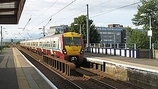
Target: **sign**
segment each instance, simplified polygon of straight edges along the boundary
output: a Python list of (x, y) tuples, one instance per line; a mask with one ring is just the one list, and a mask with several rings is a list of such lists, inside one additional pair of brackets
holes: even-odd
[(152, 36), (152, 30), (148, 30), (148, 36)]

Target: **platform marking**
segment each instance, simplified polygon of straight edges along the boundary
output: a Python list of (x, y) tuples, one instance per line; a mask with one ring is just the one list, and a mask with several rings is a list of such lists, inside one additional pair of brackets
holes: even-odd
[(6, 58), (9, 56), (4, 56), (4, 57), (1, 63), (0, 64), (0, 68), (7, 68), (7, 65), (6, 67), (8, 59)]
[(14, 48), (12, 48), (14, 57), (14, 62), (17, 76), (18, 83), (19, 89), (30, 89), (30, 87), (27, 81), (26, 82), (26, 78), (20, 64), (18, 60), (17, 55)]
[(37, 68), (24, 56), (18, 49), (16, 49), (23, 57), (33, 68), (34, 66), (34, 68), (44, 79), (52, 88), (53, 89), (58, 89), (46, 76)]

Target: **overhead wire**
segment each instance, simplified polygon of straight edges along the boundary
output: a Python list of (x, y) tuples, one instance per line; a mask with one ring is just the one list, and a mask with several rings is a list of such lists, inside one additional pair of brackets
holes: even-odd
[(33, 23), (35, 21), (48, 10), (59, 1), (57, 0), (53, 3), (46, 9), (39, 15), (30, 23)]
[(90, 18), (92, 18), (105, 14), (118, 10), (124, 8), (137, 4), (142, 3), (140, 2), (141, 1), (137, 2), (123, 6), (116, 8), (106, 11), (103, 12), (99, 14), (95, 15)]
[[(83, 10), (75, 14), (68, 16), (64, 18), (61, 19), (63, 20), (58, 20), (56, 21), (61, 21), (68, 18), (79, 14), (80, 13), (85, 12), (87, 10)], [(108, 0), (108, 1), (103, 2), (95, 6), (90, 8), (91, 9), (92, 9), (101, 5), (111, 1), (112, 0)]]
[(101, 5), (109, 2), (113, 0), (109, 0), (104, 2), (103, 2), (97, 5), (90, 8), (90, 10), (96, 7), (101, 6)]
[[(92, 18), (105, 14), (118, 10), (124, 8), (137, 4), (142, 3), (140, 1), (138, 2), (134, 2), (134, 3), (123, 6), (117, 8), (111, 9), (107, 11), (108, 10), (101, 12), (103, 13), (96, 14), (98, 15), (91, 16), (91, 18)], [(108, 1), (101, 3), (95, 6), (90, 8), (91, 9), (97, 7), (110, 1), (112, 0), (108, 0)], [(68, 18), (69, 17), (73, 17), (71, 16), (73, 15), (66, 17)], [(62, 21), (64, 19), (63, 17)], [(86, 11), (85, 9), (84, 11)], [(60, 19), (59, 21), (61, 21)], [(82, 10), (82, 12), (83, 12), (83, 11)], [(65, 19), (66, 19), (66, 18), (65, 18)]]
[(46, 23), (45, 27), (49, 24), (52, 19), (51, 17), (50, 20)]
[[(31, 22), (29, 21), (31, 21), (31, 17), (23, 29), (24, 31), (29, 22), (31, 23), (32, 23), (43, 14), (49, 9), (56, 3), (57, 3), (58, 0), (57, 0), (53, 3), (45, 10), (39, 15)], [(30, 39), (31, 38), (32, 38), (28, 32), (26, 32)], [(49, 20), (48, 24), (50, 22)]]
[[(128, 7), (133, 5), (138, 4), (141, 2), (139, 1), (140, 2), (135, 2), (131, 4), (123, 6), (116, 8), (115, 8), (111, 10), (106, 11), (108, 12), (104, 11), (101, 13), (97, 15), (96, 15), (92, 17), (96, 17), (100, 15), (109, 13), (114, 11), (117, 10)], [(112, 1), (110, 0), (103, 2), (95, 6), (90, 8), (91, 9), (92, 9), (106, 3)], [(85, 11), (87, 10), (83, 10), (83, 11), (76, 13), (75, 15)], [(66, 17), (65, 19), (69, 17), (75, 16), (73, 15), (70, 16)], [(64, 19), (63, 17), (62, 19)], [(60, 21), (61, 21), (61, 20), (60, 19)]]
[(23, 29), (24, 31), (27, 25), (28, 25), (31, 20), (31, 18), (29, 18), (28, 22), (26, 24)]
[[(23, 27), (22, 29), (24, 32), (27, 26), (31, 20), (31, 18), (29, 18), (29, 19), (25, 26), (24, 25), (24, 29)], [(29, 33), (27, 31), (27, 35), (30, 37)], [(19, 35), (21, 35), (20, 32)]]
[[(108, 10), (101, 12), (103, 13), (100, 13), (91, 17), (92, 18), (105, 14), (115, 11), (120, 9), (125, 8), (129, 6), (136, 5), (134, 4), (139, 4), (140, 2), (141, 1), (127, 5), (116, 8), (112, 9), (107, 11)], [(49, 19), (48, 23), (46, 25), (51, 21), (53, 16), (54, 16), (69, 6), (77, 0), (74, 0), (59, 10), (55, 13), (53, 14), (49, 17), (44, 20), (33, 28), (34, 29), (35, 28), (44, 22)], [(56, 0), (51, 6), (38, 16), (35, 20), (39, 17), (44, 13), (58, 1), (59, 0)], [(97, 7), (110, 1), (112, 0), (108, 0), (108, 1), (101, 3), (91, 8), (91, 9)], [(69, 15), (67, 18), (70, 17)], [(86, 11), (85, 9), (84, 11)], [(82, 10), (82, 12), (83, 12), (83, 11)], [(81, 13), (81, 12), (80, 11), (80, 13)], [(66, 19), (66, 18), (65, 17), (65, 19)], [(25, 25), (25, 27), (26, 27), (26, 26)]]
[(51, 18), (66, 8), (75, 2), (77, 0), (74, 0), (62, 8), (52, 15), (44, 20), (33, 28), (34, 29), (35, 28), (47, 20)]

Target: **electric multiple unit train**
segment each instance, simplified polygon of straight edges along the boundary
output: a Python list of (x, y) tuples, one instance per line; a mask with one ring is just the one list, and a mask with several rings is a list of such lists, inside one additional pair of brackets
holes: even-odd
[(20, 43), (21, 46), (27, 49), (35, 52), (39, 54), (47, 55), (51, 55), (59, 58), (65, 60), (67, 60), (76, 64), (76, 63), (79, 64), (77, 63), (82, 63), (84, 58), (84, 46), (82, 34), (81, 36), (79, 33), (73, 32), (65, 32), (67, 33), (53, 35), (51, 36), (44, 37), (32, 40), (28, 40), (22, 41)]

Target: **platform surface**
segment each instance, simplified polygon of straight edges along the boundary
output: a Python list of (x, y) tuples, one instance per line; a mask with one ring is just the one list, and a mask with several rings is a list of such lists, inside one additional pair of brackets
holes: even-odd
[(16, 48), (6, 48), (1, 52), (0, 53), (0, 89), (52, 89), (52, 88), (40, 74), (36, 71), (34, 67), (33, 67), (27, 62)]
[(154, 73), (155, 71), (158, 72), (158, 60), (156, 59), (141, 58), (132, 58), (128, 57), (116, 56), (112, 56), (103, 54), (89, 53), (85, 53), (85, 57), (90, 58), (97, 59), (95, 60), (99, 59), (115, 63), (126, 65), (130, 67), (131, 66), (137, 68), (145, 69), (154, 70)]

